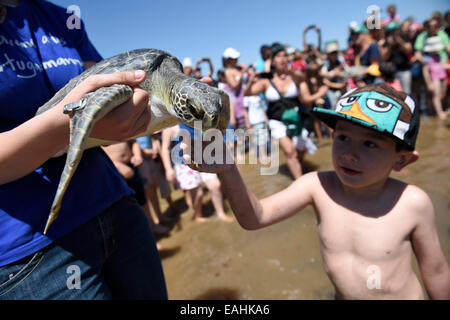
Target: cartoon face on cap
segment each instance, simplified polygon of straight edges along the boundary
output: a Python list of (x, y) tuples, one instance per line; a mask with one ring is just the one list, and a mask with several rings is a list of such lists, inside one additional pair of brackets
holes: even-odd
[(398, 138), (403, 139), (406, 132), (408, 131), (414, 109), (414, 102), (410, 97), (406, 96), (404, 100), (394, 96), (388, 95), (384, 92), (383, 93), (373, 90), (363, 90), (359, 89), (348, 93), (339, 100), (336, 107), (336, 112), (342, 114), (364, 121), (364, 126), (373, 127), (378, 131), (385, 132), (392, 134)]
[(414, 150), (420, 122), (420, 118), (418, 110), (415, 106), (414, 100), (403, 92), (397, 91), (385, 83), (377, 83), (353, 90), (345, 94), (338, 102), (335, 111), (317, 107), (313, 108), (312, 113), (318, 118), (323, 121), (332, 128), (334, 128), (337, 120), (341, 119), (353, 122), (392, 137), (403, 144), (408, 150)]

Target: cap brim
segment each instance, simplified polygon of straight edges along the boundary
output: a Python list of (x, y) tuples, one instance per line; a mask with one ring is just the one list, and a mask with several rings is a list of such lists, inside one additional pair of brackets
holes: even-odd
[[(329, 127), (334, 129), (338, 120), (345, 120), (349, 121), (354, 122), (354, 120), (360, 120), (350, 116), (327, 109), (316, 107), (312, 109), (312, 114), (320, 120), (324, 122)], [(368, 126), (361, 123), (361, 125)], [(361, 121), (365, 123), (367, 122), (363, 121)]]

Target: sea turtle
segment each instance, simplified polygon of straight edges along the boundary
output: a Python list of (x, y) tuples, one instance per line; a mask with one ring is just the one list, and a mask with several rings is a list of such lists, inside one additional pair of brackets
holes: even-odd
[[(181, 63), (173, 56), (166, 52), (155, 49), (139, 49), (123, 53), (101, 61), (70, 81), (67, 85), (57, 92), (53, 98), (37, 110), (36, 116), (55, 106), (77, 85), (91, 75), (136, 70), (145, 70), (147, 79), (139, 86), (150, 94), (151, 120), (146, 131), (139, 136), (149, 135), (157, 131), (181, 122), (193, 128), (195, 121), (201, 121), (204, 130), (216, 128), (224, 132), (228, 124), (229, 118), (229, 98), (224, 92), (184, 74)], [(64, 113), (71, 114), (70, 125), (70, 144), (54, 156), (61, 156), (67, 152), (67, 157), (65, 165), (44, 231), (45, 235), (51, 224), (57, 217), (61, 204), (62, 198), (86, 148), (110, 144), (114, 142), (88, 138), (94, 123), (113, 109), (129, 99), (132, 95), (132, 88), (127, 85), (117, 84), (109, 87), (103, 87), (93, 92), (87, 94), (79, 101), (64, 106)]]

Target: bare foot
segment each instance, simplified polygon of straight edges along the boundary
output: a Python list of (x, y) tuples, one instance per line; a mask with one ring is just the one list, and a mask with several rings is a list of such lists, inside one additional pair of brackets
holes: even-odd
[(194, 217), (194, 219), (193, 220), (197, 223), (203, 223), (209, 221), (209, 219), (202, 217)]
[(219, 215), (218, 218), (225, 222), (233, 222), (234, 220), (234, 218), (225, 214), (221, 215)]

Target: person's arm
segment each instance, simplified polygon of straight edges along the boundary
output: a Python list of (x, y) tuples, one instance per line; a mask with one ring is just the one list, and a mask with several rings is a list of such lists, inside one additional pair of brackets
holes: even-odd
[(246, 186), (238, 171), (237, 166), (233, 166), (228, 172), (219, 173), (218, 176), (223, 186), (224, 193), (229, 202), (233, 212), (242, 227), (249, 230), (259, 229), (273, 224), (286, 219), (301, 211), (307, 206), (313, 202), (311, 185), (312, 179), (311, 175), (304, 175), (298, 179), (287, 188), (277, 193), (259, 201), (256, 197)]
[(113, 163), (118, 171), (124, 179), (129, 179), (133, 178), (134, 174), (135, 174), (133, 168), (132, 168), (126, 164), (117, 161), (113, 161)]
[(300, 89), (299, 98), (302, 103), (308, 106), (309, 106), (313, 103), (318, 99), (324, 96), (328, 90), (328, 86), (322, 85), (316, 93), (312, 94), (310, 92), (308, 86), (305, 81), (300, 84)]
[(251, 75), (248, 80), (247, 84), (244, 91), (244, 96), (250, 96), (257, 95), (263, 92), (267, 89), (269, 83), (268, 79), (257, 79), (257, 76), (261, 73), (259, 72), (256, 73)]
[(251, 125), (249, 121), (248, 111), (248, 107), (245, 107), (244, 110), (244, 117), (246, 129), (251, 129)]
[(204, 58), (203, 61), (206, 61), (208, 63), (209, 67), (209, 72), (208, 77), (212, 77), (211, 78), (213, 77), (214, 69), (210, 58), (208, 57)]
[(441, 299), (450, 300), (450, 269), (440, 246), (435, 220), (435, 215), (432, 203), (430, 199), (426, 193), (418, 188), (414, 187), (413, 193), (410, 197), (414, 203), (413, 206), (418, 211), (418, 221), (417, 225), (413, 231), (411, 238), (414, 252), (416, 256), (424, 285), (428, 294), (431, 299)]
[(165, 171), (166, 177), (169, 182), (174, 183), (176, 180), (176, 175), (174, 170), (172, 166), (170, 151), (171, 141), (172, 137), (175, 133), (175, 130), (177, 130), (177, 126), (169, 128), (163, 130), (162, 134), (161, 153), (160, 153), (163, 165), (165, 169)]
[(156, 159), (161, 153), (161, 144), (159, 139), (152, 136), (151, 138), (152, 140), (152, 152), (151, 157), (152, 159)]
[(406, 41), (398, 34), (397, 33), (396, 40), (397, 42), (400, 47), (401, 51), (406, 55), (410, 55), (412, 52), (413, 47), (412, 46), (411, 42), (407, 41)]
[(227, 84), (233, 89), (236, 90), (238, 89), (242, 82), (242, 74), (239, 73), (239, 76), (238, 73), (239, 72), (234, 72), (234, 70), (227, 69), (225, 72), (225, 76)]
[(380, 50), (381, 56), (384, 61), (388, 61), (390, 58), (392, 53), (391, 48), (391, 44), (387, 43), (385, 44), (387, 45), (381, 45), (380, 48), (381, 48)]
[[(134, 175), (135, 174), (133, 168), (128, 165), (128, 164), (123, 162), (120, 157), (117, 156), (116, 147), (116, 145), (108, 145), (110, 146), (105, 146), (101, 147), (103, 150), (108, 156), (118, 171), (124, 179), (131, 179)], [(128, 142), (127, 141), (127, 146), (129, 146)]]
[(340, 90), (344, 89), (346, 87), (346, 83), (344, 82), (333, 82), (329, 80), (326, 77), (325, 79), (324, 77), (323, 82), (328, 88)]
[[(204, 172), (209, 172), (217, 174), (222, 184), (224, 193), (230, 204), (231, 208), (239, 223), (244, 229), (253, 230), (265, 227), (290, 217), (302, 210), (308, 205), (313, 203), (313, 193), (318, 180), (316, 172), (304, 175), (291, 184), (289, 187), (275, 194), (260, 200), (247, 188), (237, 167), (233, 164), (215, 164), (202, 164), (198, 165), (190, 164), (191, 160), (190, 155), (186, 154), (187, 145), (182, 142), (181, 147), (184, 153), (183, 157), (192, 169)], [(222, 150), (227, 150), (225, 143)], [(204, 143), (204, 148), (210, 143)], [(223, 159), (227, 158), (225, 154)]]
[(130, 161), (133, 165), (133, 166), (137, 167), (141, 165), (143, 161), (143, 157), (142, 150), (140, 147), (139, 143), (134, 139), (128, 143), (132, 144), (131, 145), (132, 157), (130, 160)]
[(429, 70), (428, 64), (425, 62), (422, 66), (422, 73), (424, 81), (429, 92), (433, 92), (434, 90), (431, 79), (430, 75)]
[(309, 30), (310, 29), (314, 28), (314, 25), (309, 25), (308, 27), (307, 25), (303, 31), (302, 35), (303, 49), (304, 50), (306, 50), (307, 46), (307, 44), (306, 35)]
[[(16, 180), (30, 173), (66, 146), (69, 142), (69, 116), (63, 113), (64, 105), (80, 100), (85, 94), (102, 87), (120, 83), (136, 86), (145, 79), (145, 74), (141, 70), (137, 79), (134, 72), (126, 72), (91, 76), (76, 87), (55, 107), (25, 122), (12, 130), (0, 133), (0, 185)], [(136, 88), (132, 98), (108, 114), (96, 123), (90, 135), (103, 140), (122, 141), (144, 131), (150, 119), (150, 112), (148, 106), (148, 94), (141, 89)]]

